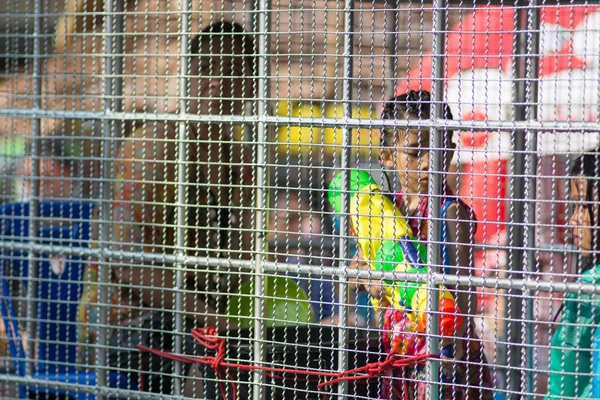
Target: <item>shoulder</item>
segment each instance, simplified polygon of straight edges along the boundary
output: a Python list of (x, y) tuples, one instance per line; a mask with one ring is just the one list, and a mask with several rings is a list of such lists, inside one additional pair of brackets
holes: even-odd
[(580, 280), (580, 282), (585, 283), (600, 283), (600, 266), (596, 266), (596, 267), (590, 269), (582, 273)]
[(448, 206), (446, 215), (448, 219), (454, 219), (460, 222), (472, 223), (476, 222), (476, 217), (473, 210), (463, 201), (459, 199), (457, 199)]
[(477, 229), (477, 221), (473, 210), (465, 203), (462, 200), (458, 199), (457, 200), (448, 205), (445, 217), (445, 221), (451, 232), (454, 231), (457, 237), (462, 237), (462, 241), (466, 241), (470, 242), (474, 235)]

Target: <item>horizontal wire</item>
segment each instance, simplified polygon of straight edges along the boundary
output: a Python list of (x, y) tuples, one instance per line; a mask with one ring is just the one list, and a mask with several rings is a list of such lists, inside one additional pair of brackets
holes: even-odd
[[(105, 257), (115, 259), (127, 259), (136, 262), (151, 262), (162, 263), (171, 265), (177, 263), (187, 267), (197, 267), (216, 268), (234, 268), (250, 271), (254, 269), (254, 261), (192, 256), (179, 256), (171, 254), (159, 254), (142, 252), (117, 251), (106, 249), (93, 249), (63, 246), (59, 246), (0, 241), (0, 248), (11, 250), (28, 251), (58, 255)], [(435, 273), (432, 284), (457, 285), (464, 287), (476, 288), (480, 287), (502, 289), (524, 289), (543, 292), (592, 294), (600, 294), (600, 284), (555, 282), (541, 281), (529, 278), (523, 279), (515, 279), (492, 277), (459, 276)], [(345, 269), (335, 267), (315, 266), (265, 261), (264, 269), (268, 272), (282, 272), (353, 278), (385, 280), (427, 283), (427, 274), (417, 273), (389, 272), (369, 270)]]
[(432, 120), (393, 120), (350, 118), (322, 118), (300, 117), (259, 116), (225, 115), (200, 115), (194, 114), (113, 112), (73, 111), (59, 110), (2, 108), (0, 112), (0, 117), (5, 117), (29, 119), (41, 118), (95, 120), (132, 120), (176, 122), (185, 121), (191, 123), (219, 123), (228, 124), (245, 123), (254, 124), (260, 121), (273, 126), (284, 126), (354, 128), (391, 128), (424, 129), (440, 125), (449, 130), (498, 131), (512, 131), (563, 132), (598, 132), (598, 122), (590, 121), (487, 121), (467, 120), (450, 120), (446, 119)]

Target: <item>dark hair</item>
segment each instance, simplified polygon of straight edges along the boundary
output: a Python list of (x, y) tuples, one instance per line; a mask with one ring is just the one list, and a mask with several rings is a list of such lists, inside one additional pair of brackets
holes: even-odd
[[(583, 176), (588, 183), (585, 197), (586, 201), (591, 201), (596, 202), (600, 201), (597, 194), (600, 194), (600, 148), (589, 150), (585, 152), (574, 161), (570, 170), (570, 177)], [(587, 204), (590, 214), (590, 223), (592, 230), (592, 255), (588, 261), (588, 265), (583, 268), (585, 270), (600, 264), (600, 233), (598, 228), (600, 228), (600, 212), (594, 213), (594, 208), (600, 210), (600, 205)]]
[[(411, 90), (401, 95), (396, 96), (386, 103), (382, 112), (381, 119), (406, 119), (408, 116), (420, 119), (429, 119), (431, 115), (431, 97), (430, 92), (423, 90), (416, 91)], [(394, 130), (389, 128), (381, 128), (381, 144), (385, 146), (392, 146), (394, 138)], [(453, 119), (451, 111), (447, 104), (443, 103), (444, 118), (449, 119)], [(453, 132), (451, 131), (445, 131), (446, 134)]]
[(239, 23), (228, 21), (221, 21), (219, 22), (214, 22), (202, 30), (201, 33), (193, 38), (191, 43), (190, 50), (192, 55), (199, 55), (201, 44), (210, 39), (230, 37), (232, 41), (238, 40), (242, 47), (242, 54), (245, 54), (254, 74), (256, 61), (255, 60), (255, 43), (251, 34), (247, 33)]

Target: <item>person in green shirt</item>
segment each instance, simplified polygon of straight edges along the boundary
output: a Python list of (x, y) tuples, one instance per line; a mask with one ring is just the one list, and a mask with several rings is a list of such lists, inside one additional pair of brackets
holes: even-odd
[[(600, 322), (600, 294), (567, 293), (560, 311), (561, 321), (551, 340), (549, 387), (546, 400), (557, 400), (563, 398), (592, 398), (592, 377), (593, 341), (596, 329)], [(600, 224), (600, 148), (587, 152), (575, 160), (570, 172), (570, 201), (573, 207), (573, 212), (567, 223), (573, 243), (580, 250), (579, 273), (578, 283), (600, 284), (600, 238), (598, 231)]]

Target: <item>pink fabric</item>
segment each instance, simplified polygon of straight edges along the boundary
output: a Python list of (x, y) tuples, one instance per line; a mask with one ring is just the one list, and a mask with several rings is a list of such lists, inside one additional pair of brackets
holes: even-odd
[[(422, 196), (419, 205), (415, 214), (411, 216), (407, 216), (406, 219), (413, 233), (414, 234), (419, 236), (420, 240), (427, 241), (427, 229), (428, 207), (428, 196)], [(444, 185), (442, 201), (442, 204), (451, 197), (454, 197), (454, 194), (448, 186)], [(394, 201), (397, 207), (400, 208), (403, 200), (404, 195), (402, 191), (396, 191), (394, 194)]]

